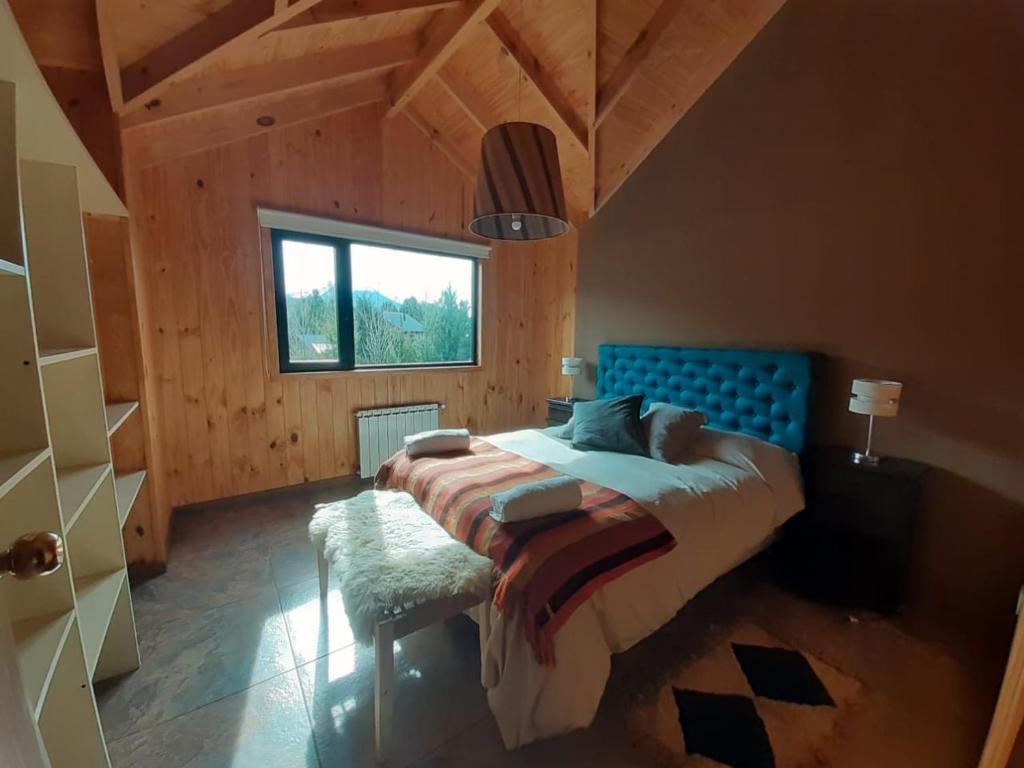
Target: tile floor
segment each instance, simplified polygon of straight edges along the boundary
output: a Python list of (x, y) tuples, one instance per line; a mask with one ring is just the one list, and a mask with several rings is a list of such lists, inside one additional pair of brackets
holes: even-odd
[[(319, 606), (315, 556), (305, 534), (314, 503), (349, 496), (363, 487), (352, 480), (212, 504), (176, 515), (169, 572), (133, 590), (143, 667), (135, 673), (97, 687), (98, 701), (114, 766), (245, 768), (249, 766), (351, 768), (374, 765), (372, 735), (372, 651), (353, 644), (337, 591), (332, 589), (326, 627)], [(928, 645), (881, 619), (852, 622), (844, 613), (803, 602), (770, 585), (756, 562), (720, 580), (691, 603), (665, 628), (618, 658), (594, 727), (508, 753), (503, 749), (481, 687), (475, 625), (463, 617), (422, 631), (397, 643), (396, 741), (390, 766), (434, 768), (449, 766), (642, 766), (674, 764), (627, 728), (625, 714), (662, 685), (679, 662), (699, 656), (739, 621), (752, 621), (795, 647), (804, 648), (863, 683), (866, 703), (846, 724), (821, 766), (918, 766), (963, 768), (975, 761), (983, 739), (993, 695), (991, 674), (979, 674), (940, 646)]]

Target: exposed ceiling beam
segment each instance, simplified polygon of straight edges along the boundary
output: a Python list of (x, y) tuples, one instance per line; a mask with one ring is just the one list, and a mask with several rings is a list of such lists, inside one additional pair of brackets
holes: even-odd
[[(597, 190), (598, 210), (606, 203), (641, 164), (671, 129), (728, 67), (784, 4), (785, 0), (736, 0), (728, 24), (722, 24), (719, 17), (696, 15), (687, 17), (688, 24), (677, 24), (675, 44), (687, 49), (700, 51), (702, 56), (689, 65), (688, 78), (679, 84), (679, 90), (672, 94), (672, 102), (668, 109), (661, 110), (641, 134), (627, 133), (630, 141), (624, 141), (617, 135), (602, 152)], [(602, 126), (601, 132), (612, 130), (618, 133), (618, 121), (629, 122), (627, 113)]]
[(440, 12), (430, 21), (425, 30), (423, 46), (417, 59), (391, 75), (392, 81), (390, 91), (391, 107), (388, 111), (388, 116), (392, 116), (405, 107), (431, 77), (432, 78), (476, 28), (477, 24), (486, 20), (501, 0), (468, 0), (455, 8)]
[(597, 154), (598, 150), (597, 133), (598, 67), (599, 44), (598, 37), (598, 0), (592, 0), (587, 13), (587, 88), (588, 95), (586, 116), (589, 182), (588, 196), (589, 215), (594, 213), (597, 203)]
[[(8, 0), (8, 4), (36, 62), (42, 68), (62, 68), (93, 72), (102, 72), (102, 62), (99, 48), (96, 43), (95, 12), (92, 2), (83, 2), (79, 0)], [(4, 50), (1, 55), (10, 53)]]
[(465, 160), (454, 146), (449, 142), (441, 131), (435, 127), (411, 104), (407, 104), (403, 112), (416, 127), (439, 148), (442, 152), (458, 169), (465, 177), (471, 181), (475, 180), (475, 175), (469, 163)]
[(410, 35), (356, 46), (326, 51), (295, 58), (195, 77), (173, 85), (162, 96), (158, 105), (126, 115), (121, 119), (121, 128), (129, 128), (171, 118), (184, 114), (278, 93), (283, 93), (333, 81), (377, 74), (414, 60), (418, 49), (418, 39)]
[(663, 0), (646, 26), (639, 34), (605, 84), (599, 89), (596, 119), (598, 127), (606, 119), (638, 75), (651, 52), (682, 8), (684, 0)]
[(543, 68), (535, 55), (533, 55), (506, 16), (499, 11), (495, 11), (487, 19), (488, 26), (494, 33), (500, 43), (518, 63), (524, 74), (533, 84), (547, 103), (551, 110), (583, 151), (588, 151), (587, 129), (563, 94)]
[(459, 105), (463, 111), (481, 131), (486, 132), (495, 122), (490, 118), (488, 110), (479, 98), (473, 88), (442, 69), (438, 72), (437, 81), (444, 89)]
[(279, 26), (274, 32), (301, 28), (306, 29), (312, 27), (351, 21), (355, 22), (386, 15), (400, 16), (405, 14), (456, 7), (462, 0), (324, 0), (319, 5)]
[(115, 42), (112, 31), (111, 6), (111, 0), (96, 0), (96, 15), (98, 34), (98, 38), (104, 75), (112, 108), (115, 113), (119, 112), (123, 105), (123, 99), (121, 75)]
[(227, 5), (184, 31), (122, 70), (121, 77), (125, 100), (123, 111), (131, 111), (158, 99), (172, 84), (193, 74), (212, 60), (228, 51), (251, 42), (260, 36), (315, 6), (321, 0), (295, 0), (279, 13), (275, 13), (276, 0), (232, 0)]
[(134, 169), (163, 162), (224, 144), (238, 141), (274, 129), (318, 118), (384, 100), (387, 93), (386, 79), (383, 75), (340, 86), (333, 84), (252, 100), (222, 108), (187, 114), (153, 124), (140, 126), (122, 132), (122, 142), (128, 164)]

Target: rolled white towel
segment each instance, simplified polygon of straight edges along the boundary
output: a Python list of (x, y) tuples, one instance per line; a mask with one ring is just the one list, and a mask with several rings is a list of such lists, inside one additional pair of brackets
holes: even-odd
[(491, 495), (493, 507), (489, 515), (500, 522), (516, 522), (578, 509), (582, 502), (582, 494), (580, 480), (565, 475), (516, 486), (510, 490)]
[(410, 458), (460, 451), (469, 450), (470, 436), (468, 429), (439, 429), (427, 431), (404, 437), (404, 441), (407, 453)]

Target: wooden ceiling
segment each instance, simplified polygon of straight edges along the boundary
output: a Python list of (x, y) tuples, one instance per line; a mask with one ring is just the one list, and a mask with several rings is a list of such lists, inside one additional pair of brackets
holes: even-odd
[(263, 131), (376, 101), (386, 102), (389, 119), (410, 119), (469, 177), (474, 178), (482, 132), (501, 121), (523, 119), (547, 125), (557, 136), (568, 202), (583, 218), (605, 202), (786, 0), (9, 0), (39, 65), (103, 73), (113, 111), (119, 116), (125, 148), (139, 165), (154, 163)]

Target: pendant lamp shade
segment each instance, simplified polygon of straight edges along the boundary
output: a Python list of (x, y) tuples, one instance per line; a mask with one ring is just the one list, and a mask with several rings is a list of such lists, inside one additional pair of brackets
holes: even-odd
[(569, 229), (555, 136), (549, 129), (533, 123), (511, 122), (498, 125), (490, 129), (483, 137), (480, 168), (474, 200), (473, 219), (469, 225), (472, 232), (484, 238), (495, 240), (528, 241), (555, 237), (565, 234)]

